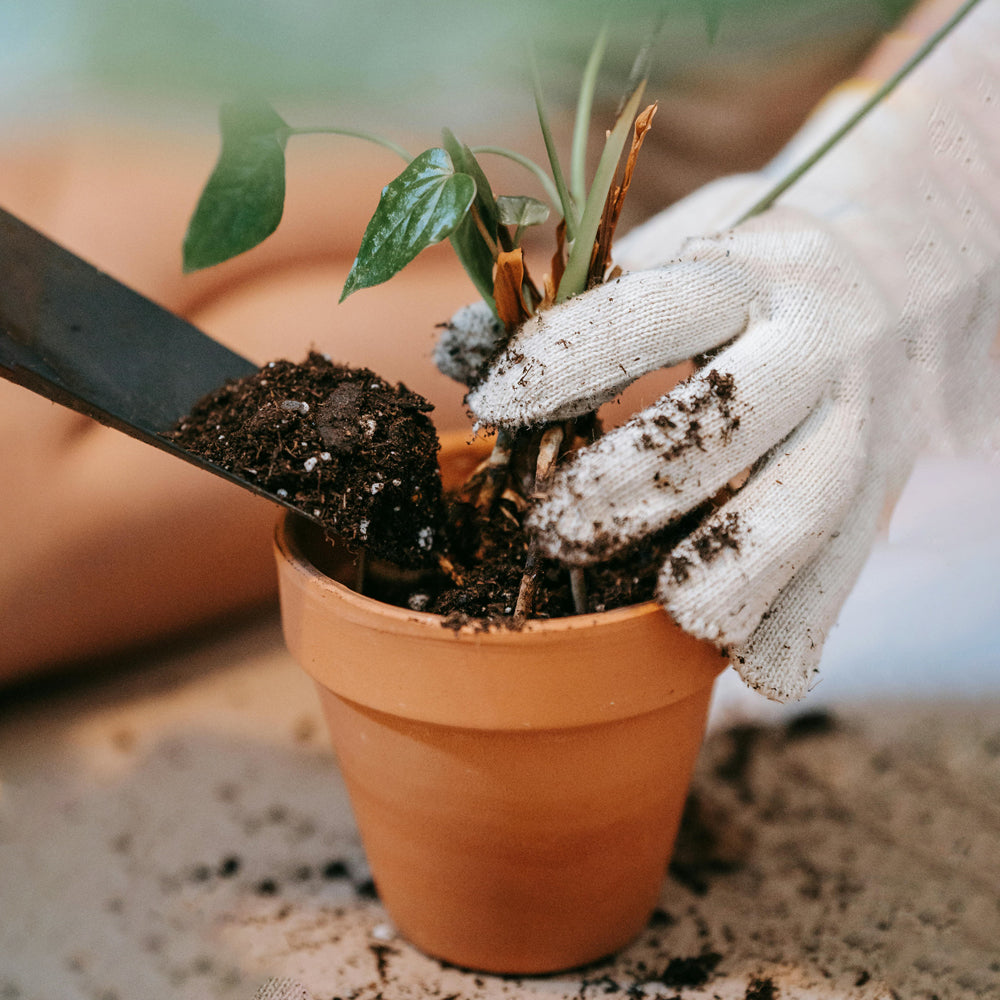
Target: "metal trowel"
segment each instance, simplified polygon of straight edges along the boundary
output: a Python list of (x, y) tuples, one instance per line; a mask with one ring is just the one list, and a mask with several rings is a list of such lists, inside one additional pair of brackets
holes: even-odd
[(177, 445), (164, 434), (205, 395), (233, 379), (255, 372), (258, 367), (185, 321), (67, 251), (0, 208), (0, 376), (209, 471), (284, 506), (299, 510), (271, 492)]

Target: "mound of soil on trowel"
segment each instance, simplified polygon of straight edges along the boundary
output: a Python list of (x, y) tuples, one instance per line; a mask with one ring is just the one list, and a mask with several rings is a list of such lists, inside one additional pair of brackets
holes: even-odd
[[(426, 400), (403, 385), (391, 384), (370, 370), (342, 366), (315, 352), (302, 363), (272, 361), (254, 374), (228, 384), (207, 397), (169, 434), (176, 442), (278, 496), (321, 523), (337, 542), (413, 573), (368, 572), (364, 593), (393, 604), (444, 615), (449, 624), (511, 625), (531, 542), (523, 526), (524, 508), (500, 498), (488, 517), (463, 495), (443, 496), (437, 462), (439, 445)], [(587, 610), (600, 611), (650, 600), (670, 542), (678, 537), (676, 527), (587, 570)], [(562, 617), (576, 613), (567, 571), (557, 563), (540, 560), (532, 618)]]
[(200, 402), (169, 436), (188, 449), (281, 497), (322, 523), (347, 544), (408, 568), (431, 564), (444, 513), (437, 461), (438, 439), (428, 415), (431, 404), (402, 385), (393, 385), (369, 370), (338, 365), (314, 351), (301, 365), (282, 360), (268, 363), (254, 375), (229, 383)]

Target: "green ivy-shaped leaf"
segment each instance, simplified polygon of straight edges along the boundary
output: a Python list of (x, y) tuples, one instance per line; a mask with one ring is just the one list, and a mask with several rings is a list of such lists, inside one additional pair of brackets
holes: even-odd
[(222, 146), (218, 161), (201, 195), (185, 236), (183, 247), (183, 264), (185, 273), (212, 266), (253, 248), (274, 232), (282, 217), (285, 192), (285, 144), (289, 131), (287, 124), (267, 103), (255, 99), (223, 105), (220, 115)]
[(415, 258), (420, 251), (443, 240), (453, 233), (465, 217), (476, 196), (476, 182), (470, 175), (456, 172), (449, 154), (443, 148), (432, 148), (414, 158), (404, 170), (384, 188), (377, 208), (365, 231), (357, 256), (346, 281), (340, 301), (358, 289), (375, 286), (391, 278)]
[(500, 220), (502, 224), (524, 228), (542, 224), (547, 221), (550, 214), (550, 207), (540, 200), (527, 196), (498, 196), (497, 201)]
[[(471, 216), (467, 214), (450, 238), (454, 251), (482, 298), (493, 308), (493, 254)], [(469, 175), (476, 181), (476, 194), (475, 203), (484, 226), (493, 240), (497, 242), (499, 231), (499, 214), (490, 184), (471, 150), (457, 139), (448, 129), (443, 129), (443, 143), (457, 170)]]
[(476, 203), (485, 226), (493, 239), (498, 237), (499, 211), (489, 182), (484, 171), (470, 148), (459, 140), (449, 129), (445, 128), (442, 132), (443, 145), (451, 158), (457, 171), (470, 175), (477, 183)]

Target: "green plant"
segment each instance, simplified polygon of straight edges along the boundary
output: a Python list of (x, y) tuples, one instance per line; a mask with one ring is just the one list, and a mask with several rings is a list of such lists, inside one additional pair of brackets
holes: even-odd
[[(494, 306), (494, 269), (502, 254), (517, 253), (524, 229), (545, 222), (553, 209), (563, 225), (568, 257), (555, 294), (558, 301), (582, 290), (586, 284), (592, 246), (598, 234), (604, 208), (646, 81), (634, 85), (607, 137), (597, 169), (587, 185), (585, 157), (596, 80), (607, 39), (603, 32), (596, 42), (582, 80), (568, 176), (564, 173), (545, 112), (537, 70), (533, 71), (539, 121), (548, 154), (551, 174), (518, 152), (492, 146), (472, 150), (445, 128), (441, 143), (414, 156), (394, 142), (370, 133), (339, 127), (293, 128), (265, 101), (245, 100), (223, 106), (220, 117), (223, 150), (199, 200), (184, 242), (184, 266), (187, 272), (218, 264), (257, 245), (277, 228), (282, 216), (285, 188), (285, 148), (290, 137), (311, 134), (338, 134), (384, 145), (407, 163), (405, 169), (387, 185), (365, 233), (341, 297), (388, 280), (428, 247), (448, 238), (481, 296)], [(529, 169), (545, 191), (549, 204), (528, 195), (496, 196), (478, 159), (485, 154), (504, 156)]]
[[(586, 179), (586, 156), (596, 82), (607, 43), (607, 28), (597, 36), (582, 78), (576, 112), (568, 178), (563, 170), (547, 120), (537, 66), (531, 65), (538, 119), (548, 155), (550, 172), (517, 152), (490, 145), (471, 150), (446, 129), (441, 144), (414, 157), (396, 142), (369, 132), (343, 127), (292, 127), (266, 102), (250, 99), (225, 105), (221, 112), (222, 152), (191, 220), (182, 251), (186, 272), (218, 264), (255, 246), (275, 231), (282, 217), (285, 186), (285, 147), (291, 136), (334, 134), (370, 141), (391, 150), (408, 164), (405, 170), (389, 185), (369, 226), (342, 296), (389, 279), (425, 248), (448, 237), (476, 287), (487, 301), (492, 301), (493, 269), (500, 250), (509, 252), (519, 245), (522, 229), (544, 222), (551, 206), (562, 219), (570, 252), (557, 292), (557, 302), (585, 288), (591, 243), (598, 233), (602, 213), (644, 86), (648, 55), (664, 26), (668, 4), (659, 4), (659, 21), (636, 62), (637, 72), (589, 184)], [(979, 0), (966, 0), (953, 16), (812, 158), (790, 173), (747, 216), (763, 210), (895, 87)], [(495, 196), (477, 157), (483, 154), (504, 155), (528, 169), (543, 186), (549, 205), (527, 196)], [(697, 0), (710, 41), (717, 35), (729, 0)], [(871, 0), (887, 24), (893, 22), (905, 10), (908, 0)]]
[[(588, 184), (586, 158), (596, 82), (608, 38), (604, 30), (595, 42), (582, 77), (568, 171), (564, 171), (547, 117), (537, 68), (532, 64), (535, 100), (550, 173), (517, 152), (493, 146), (471, 149), (445, 128), (441, 143), (414, 156), (391, 140), (345, 128), (292, 128), (271, 106), (255, 99), (225, 105), (221, 113), (222, 151), (194, 212), (184, 244), (184, 267), (189, 271), (218, 264), (257, 245), (277, 228), (283, 212), (285, 185), (285, 147), (291, 136), (321, 133), (344, 135), (379, 143), (407, 162), (405, 168), (384, 188), (377, 208), (366, 229), (340, 298), (382, 283), (400, 271), (424, 249), (448, 239), (477, 290), (510, 333), (528, 316), (602, 281), (610, 265), (610, 246), (638, 153), (656, 106), (639, 111), (646, 83), (642, 75), (631, 86), (607, 135), (597, 164)], [(526, 456), (536, 469), (535, 482), (520, 491), (528, 494), (549, 476), (560, 454), (573, 443), (577, 429), (562, 425), (513, 436), (501, 432), (492, 457), (473, 489), (478, 507), (488, 512), (504, 487), (507, 470)], [(541, 185), (548, 202), (526, 195), (496, 195), (479, 161), (482, 155), (500, 155), (523, 165)], [(529, 274), (520, 244), (525, 230), (557, 217), (552, 273), (540, 289)], [(528, 614), (533, 595), (533, 560), (531, 556), (516, 614)], [(582, 576), (575, 572), (574, 593), (582, 610)], [(631, 146), (624, 167), (620, 164), (631, 133)]]
[[(221, 115), (222, 151), (192, 218), (183, 247), (186, 271), (215, 265), (255, 246), (277, 229), (284, 207), (286, 143), (293, 136), (328, 132), (379, 143), (406, 161), (403, 171), (386, 186), (364, 236), (340, 298), (389, 280), (427, 247), (448, 239), (479, 293), (510, 334), (529, 316), (603, 281), (609, 271), (611, 242), (640, 148), (655, 111), (655, 104), (640, 111), (645, 85), (644, 72), (638, 72), (607, 135), (598, 163), (588, 181), (586, 159), (596, 83), (607, 41), (606, 30), (598, 36), (582, 75), (568, 171), (564, 171), (548, 121), (537, 67), (531, 64), (538, 119), (548, 156), (548, 171), (516, 152), (493, 146), (470, 148), (445, 128), (440, 144), (413, 156), (394, 142), (373, 134), (345, 128), (292, 128), (269, 104), (251, 99), (224, 106)], [(511, 488), (523, 499), (543, 489), (561, 454), (594, 433), (592, 414), (574, 422), (498, 434), (493, 454), (467, 489), (477, 507), (488, 514), (504, 491)], [(824, 145), (780, 182), (743, 217), (763, 211), (909, 73), (978, 0), (967, 0), (952, 19)], [(496, 195), (479, 161), (485, 155), (502, 155), (524, 166), (542, 186), (546, 202), (529, 195)], [(540, 289), (527, 271), (520, 243), (524, 232), (554, 215), (558, 221), (551, 273)], [(536, 578), (534, 554), (530, 550), (515, 615), (529, 614)], [(710, 36), (718, 29), (721, 0), (703, 0)], [(572, 588), (578, 611), (586, 606), (582, 571), (571, 570)]]

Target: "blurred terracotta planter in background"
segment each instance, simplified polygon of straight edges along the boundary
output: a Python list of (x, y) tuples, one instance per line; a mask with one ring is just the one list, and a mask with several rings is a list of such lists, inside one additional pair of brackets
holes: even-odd
[(653, 603), (592, 615), (529, 623), (522, 631), (449, 629), (440, 617), (391, 606), (357, 594), (338, 579), (351, 579), (351, 559), (324, 540), (316, 526), (288, 514), (277, 528), (277, 552), (285, 639), (294, 658), (316, 681), (337, 756), (379, 895), (399, 931), (424, 952), (460, 966), (499, 973), (547, 973), (597, 960), (627, 944), (641, 931), (658, 899), (703, 733), (713, 681), (726, 663), (715, 649), (686, 635)]

